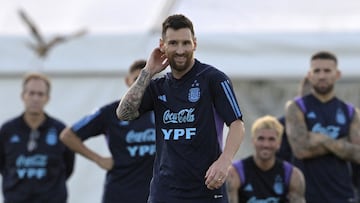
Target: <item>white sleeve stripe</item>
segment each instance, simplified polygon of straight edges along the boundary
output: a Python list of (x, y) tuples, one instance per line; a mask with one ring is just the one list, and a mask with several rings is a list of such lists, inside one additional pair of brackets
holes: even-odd
[(222, 83), (221, 81), (221, 84), (226, 96), (227, 96), (228, 101), (229, 101), (234, 112), (237, 117), (239, 117), (241, 116), (241, 112), (236, 100), (236, 99), (227, 81), (223, 81)]

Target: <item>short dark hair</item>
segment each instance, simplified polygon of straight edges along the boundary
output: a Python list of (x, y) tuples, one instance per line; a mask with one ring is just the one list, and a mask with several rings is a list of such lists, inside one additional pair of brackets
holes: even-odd
[(162, 25), (162, 37), (164, 38), (166, 34), (167, 29), (170, 28), (177, 30), (183, 28), (189, 28), (193, 36), (195, 36), (193, 25), (190, 19), (189, 19), (185, 16), (181, 14), (175, 14), (166, 18)]
[(51, 84), (50, 80), (48, 76), (42, 73), (36, 72), (32, 72), (25, 74), (23, 78), (23, 85), (22, 83), (23, 90), (23, 94), (25, 90), (25, 87), (30, 80), (40, 80), (44, 81), (47, 87), (47, 92), (46, 92), (49, 96), (51, 88)]
[(136, 71), (136, 70), (140, 70), (144, 68), (146, 64), (146, 60), (142, 59), (141, 59), (134, 61), (129, 68), (129, 73), (132, 73)]
[(312, 61), (318, 59), (326, 59), (333, 60), (337, 66), (337, 62), (338, 63), (336, 55), (328, 51), (319, 51), (312, 55), (311, 60)]

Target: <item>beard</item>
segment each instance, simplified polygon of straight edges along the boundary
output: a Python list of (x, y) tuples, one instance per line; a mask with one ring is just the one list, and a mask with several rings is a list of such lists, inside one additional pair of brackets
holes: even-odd
[(181, 57), (185, 57), (187, 59), (182, 63), (178, 63), (175, 58), (176, 57), (180, 55), (174, 55), (173, 57), (169, 58), (168, 57), (170, 67), (178, 72), (181, 72), (189, 69), (190, 66), (192, 61), (192, 56), (187, 54), (183, 54), (185, 55), (181, 55)]
[(324, 87), (314, 86), (313, 88), (316, 93), (320, 95), (325, 95), (331, 92), (332, 90), (333, 92), (334, 86), (335, 85), (330, 85), (326, 87)]

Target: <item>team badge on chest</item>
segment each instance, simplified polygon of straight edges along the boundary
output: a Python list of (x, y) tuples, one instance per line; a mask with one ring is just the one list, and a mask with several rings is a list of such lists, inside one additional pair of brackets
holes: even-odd
[(48, 132), (46, 136), (46, 142), (47, 144), (52, 146), (57, 144), (58, 140), (57, 132), (56, 129), (52, 128), (48, 131)]
[(191, 86), (191, 88), (189, 90), (188, 96), (188, 100), (191, 102), (197, 102), (200, 98), (200, 89), (199, 84), (196, 79)]

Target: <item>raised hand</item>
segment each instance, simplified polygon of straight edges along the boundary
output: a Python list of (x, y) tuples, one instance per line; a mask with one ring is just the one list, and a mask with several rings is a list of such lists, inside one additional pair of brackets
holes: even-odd
[(147, 61), (145, 68), (151, 75), (154, 75), (161, 72), (162, 71), (169, 65), (169, 63), (164, 53), (162, 52), (161, 52), (160, 48), (155, 48), (152, 52), (150, 56)]

